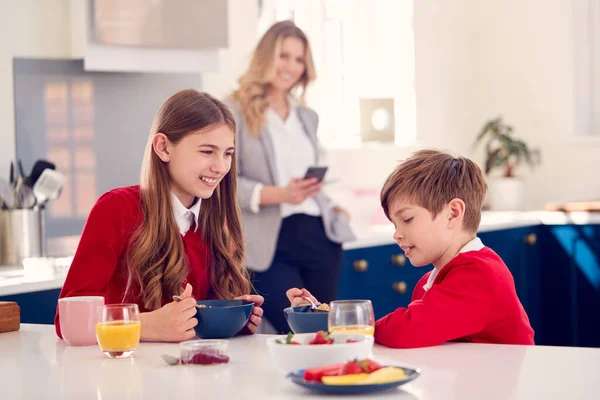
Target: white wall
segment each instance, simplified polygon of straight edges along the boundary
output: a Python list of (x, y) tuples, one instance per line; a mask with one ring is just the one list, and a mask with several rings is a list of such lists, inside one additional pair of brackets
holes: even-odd
[(10, 160), (14, 160), (15, 154), (13, 71), (13, 57), (50, 58), (65, 58), (70, 56), (70, 35), (69, 0), (21, 0), (17, 1), (1, 0), (0, 5), (0, 13), (3, 17), (3, 35), (0, 35), (0, 177), (7, 179)]
[[(600, 198), (600, 180), (597, 175), (600, 165), (600, 136), (594, 141), (583, 142), (574, 140), (576, 134), (575, 105), (575, 70), (573, 30), (574, 25), (571, 1), (555, 0), (506, 0), (500, 1), (485, 0), (485, 9), (479, 9), (478, 21), (482, 32), (478, 59), (481, 70), (484, 74), (478, 83), (479, 95), (477, 110), (491, 116), (497, 113), (503, 113), (507, 121), (515, 125), (517, 134), (541, 149), (543, 164), (533, 172), (523, 171), (527, 176), (526, 196), (528, 208), (540, 208), (548, 201), (561, 201), (595, 199)], [(498, 29), (505, 24), (506, 29)]]
[[(527, 208), (541, 208), (548, 201), (600, 198), (600, 182), (595, 171), (600, 167), (600, 141), (583, 143), (570, 140), (575, 136), (574, 95), (574, 71), (571, 2), (560, 0), (482, 0), (475, 2), (468, 0), (439, 1), (435, 0), (419, 0), (415, 2), (417, 118), (418, 137), (423, 144), (472, 156), (478, 161), (483, 161), (481, 150), (473, 151), (470, 146), (475, 134), (486, 119), (501, 114), (516, 128), (516, 134), (542, 150), (542, 165), (532, 173), (526, 169), (522, 171), (527, 179)], [(12, 68), (12, 57), (68, 57), (70, 53), (69, 0), (34, 0), (4, 1), (0, 2), (0, 15), (5, 16), (4, 31), (12, 34), (0, 36), (0, 177), (7, 177), (8, 161), (14, 158), (14, 122)], [(256, 40), (257, 9), (254, 1), (230, 0), (230, 47), (221, 51), (221, 72), (205, 75), (204, 88), (216, 96), (223, 97), (235, 87), (237, 78), (243, 71)], [(346, 184), (353, 187), (374, 187), (380, 184), (396, 163), (410, 152), (411, 148), (372, 148), (329, 152), (332, 174), (344, 174)]]
[[(561, 0), (482, 0), (475, 2), (468, 0), (439, 1), (435, 0), (419, 0), (415, 2), (417, 129), (421, 145), (438, 148), (471, 157), (480, 163), (484, 160), (483, 149), (473, 149), (470, 144), (485, 121), (500, 114), (515, 128), (515, 134), (542, 151), (542, 164), (533, 171), (523, 167), (519, 172), (526, 181), (526, 209), (541, 209), (548, 201), (570, 201), (600, 198), (600, 180), (596, 172), (600, 169), (600, 139), (583, 141), (575, 139), (575, 71), (572, 3)], [(368, 181), (378, 185), (391, 170), (396, 161), (406, 156), (410, 149), (399, 148), (395, 150), (370, 150), (335, 152), (336, 170), (352, 171), (350, 182), (365, 186)]]

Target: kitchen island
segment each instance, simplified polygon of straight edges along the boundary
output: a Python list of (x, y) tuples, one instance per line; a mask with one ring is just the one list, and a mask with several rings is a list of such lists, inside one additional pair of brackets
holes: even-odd
[[(284, 372), (277, 367), (267, 351), (266, 342), (267, 335), (238, 336), (230, 340), (230, 364), (215, 366), (169, 366), (161, 358), (161, 354), (179, 355), (178, 343), (141, 343), (133, 359), (105, 359), (97, 346), (70, 347), (55, 335), (54, 326), (22, 324), (20, 331), (0, 334), (0, 376), (1, 398), (14, 400), (25, 399), (91, 399), (183, 399), (216, 398), (221, 400), (236, 399), (330, 399), (297, 386), (286, 379)], [(383, 364), (416, 367), (421, 369), (421, 377), (397, 389), (366, 396), (352, 398), (436, 399), (487, 400), (536, 399), (596, 399), (600, 390), (600, 349), (451, 343), (440, 346), (419, 349), (397, 350), (375, 345), (372, 358)]]

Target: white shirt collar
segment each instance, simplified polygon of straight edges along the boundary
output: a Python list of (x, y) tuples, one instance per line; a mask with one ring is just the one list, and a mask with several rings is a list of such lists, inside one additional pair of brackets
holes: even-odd
[(292, 95), (288, 93), (287, 98), (289, 106), (289, 113), (288, 117), (285, 121), (270, 107), (267, 108), (266, 115), (267, 119), (271, 121), (276, 121), (285, 124), (290, 118), (290, 116), (293, 116), (296, 112), (299, 105), (299, 101)]
[(171, 192), (171, 195), (173, 211), (179, 231), (183, 236), (189, 230), (192, 224), (192, 220), (195, 224), (195, 228), (194, 233), (198, 228), (198, 220), (200, 207), (201, 203), (201, 199), (197, 199), (194, 205), (188, 209), (185, 207), (173, 192)]
[[(473, 251), (479, 251), (485, 247), (479, 237), (475, 237), (474, 239), (470, 241), (464, 246), (460, 250), (457, 255), (463, 253)], [(425, 291), (428, 291), (432, 286), (439, 272), (439, 269), (434, 268), (431, 273), (426, 284), (423, 287)]]

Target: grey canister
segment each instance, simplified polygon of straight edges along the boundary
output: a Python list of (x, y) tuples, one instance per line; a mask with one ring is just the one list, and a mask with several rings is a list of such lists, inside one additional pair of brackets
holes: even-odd
[(23, 259), (33, 257), (45, 257), (47, 254), (46, 247), (46, 243), (44, 210), (40, 208), (28, 209), (0, 210), (0, 265), (22, 265)]

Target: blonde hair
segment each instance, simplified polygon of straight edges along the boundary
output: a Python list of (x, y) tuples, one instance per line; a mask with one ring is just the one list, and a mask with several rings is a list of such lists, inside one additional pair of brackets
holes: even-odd
[(381, 204), (388, 219), (390, 219), (389, 210), (390, 203), (396, 199), (407, 199), (430, 211), (435, 217), (451, 199), (458, 198), (465, 202), (465, 212), (463, 222), (464, 229), (470, 232), (476, 232), (479, 226), (481, 218), (481, 210), (487, 189), (487, 185), (480, 167), (469, 159), (464, 157), (454, 157), (448, 154), (434, 150), (421, 150), (414, 153), (406, 160), (399, 164), (386, 180), (381, 191)]
[[(192, 89), (179, 92), (169, 98), (159, 110), (154, 120), (147, 143), (142, 165), (140, 186), (143, 221), (131, 238), (127, 257), (128, 271), (127, 294), (134, 287), (138, 288), (145, 308), (151, 310), (160, 308), (163, 300), (181, 292), (182, 284), (188, 273), (183, 241), (178, 229), (172, 209), (170, 190), (171, 181), (166, 163), (162, 162), (152, 148), (152, 138), (159, 132), (164, 133), (170, 142), (177, 143), (189, 133), (225, 124), (235, 133), (235, 121), (230, 111), (223, 103), (209, 95)], [(250, 287), (247, 270), (244, 265), (244, 252), (239, 209), (236, 198), (236, 163), (234, 154), (229, 172), (220, 183), (211, 197), (202, 201), (199, 215), (198, 228), (208, 249), (210, 258), (208, 268), (212, 293), (215, 297), (225, 299), (249, 293)]]
[(313, 63), (312, 54), (308, 40), (304, 32), (291, 21), (281, 21), (270, 27), (260, 40), (252, 56), (248, 71), (239, 78), (239, 88), (230, 95), (232, 99), (240, 109), (251, 133), (256, 137), (260, 137), (260, 130), (264, 123), (265, 113), (268, 106), (266, 95), (268, 91), (273, 73), (273, 66), (275, 58), (279, 55), (283, 40), (288, 37), (294, 37), (302, 41), (305, 47), (305, 55), (304, 59), (305, 69), (302, 75), (291, 91), (301, 90), (299, 101), (303, 104), (307, 85), (317, 77)]

